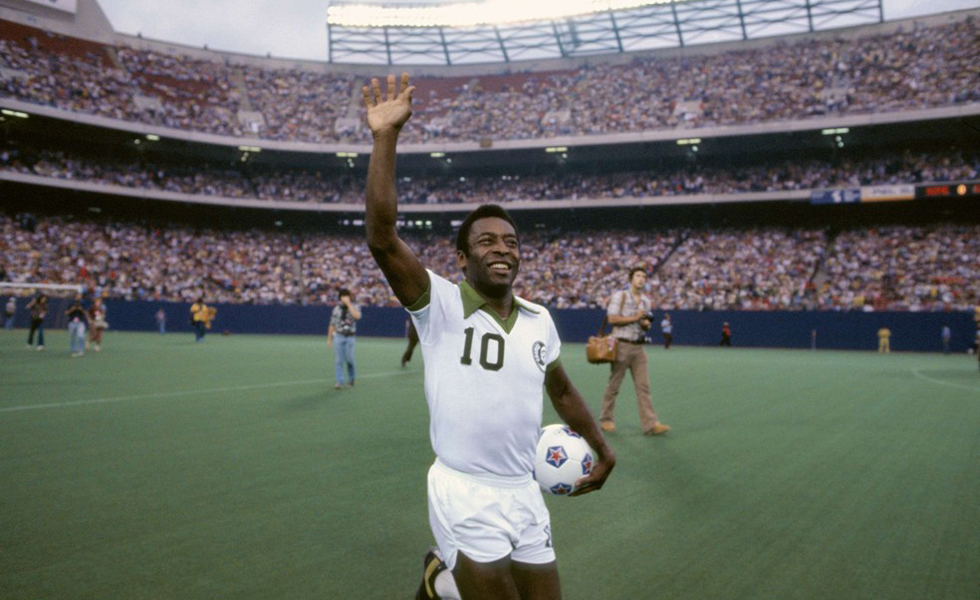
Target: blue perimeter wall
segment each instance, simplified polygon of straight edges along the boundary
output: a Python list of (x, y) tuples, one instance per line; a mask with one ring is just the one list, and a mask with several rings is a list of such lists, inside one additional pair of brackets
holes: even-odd
[[(822, 349), (877, 350), (877, 330), (884, 325), (892, 331), (891, 351), (941, 352), (940, 330), (943, 323), (948, 323), (952, 330), (952, 351), (962, 352), (972, 346), (976, 329), (971, 312), (884, 312), (696, 311), (670, 310), (674, 327), (674, 345), (713, 346), (719, 343), (722, 324), (727, 321), (731, 325), (733, 346), (741, 347), (811, 348), (812, 330), (817, 332), (816, 347)], [(289, 334), (326, 335), (332, 307), (314, 306), (214, 304), (219, 309), (211, 333)], [(109, 300), (106, 307), (111, 330), (156, 331), (155, 313), (161, 306), (167, 313), (167, 332), (191, 332), (188, 303)], [(560, 309), (552, 311), (561, 339), (570, 343), (583, 342), (596, 333), (602, 321), (604, 311), (593, 309)], [(407, 314), (402, 308), (366, 307), (358, 324), (358, 335), (376, 337), (404, 337)], [(62, 300), (54, 302), (45, 327), (64, 327)], [(19, 299), (15, 323), (17, 327), (27, 327), (26, 300)], [(650, 334), (653, 343), (661, 343), (659, 321), (663, 313), (659, 312)]]

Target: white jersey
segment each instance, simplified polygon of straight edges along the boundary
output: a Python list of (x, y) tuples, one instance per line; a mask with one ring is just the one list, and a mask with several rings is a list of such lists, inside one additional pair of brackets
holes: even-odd
[(429, 271), (430, 285), (428, 293), (409, 309), (418, 332), (424, 360), (425, 391), (430, 413), (430, 440), (437, 457), (446, 465), (463, 473), (490, 474), (509, 477), (526, 476), (532, 472), (534, 454), (541, 426), (545, 372), (558, 364), (560, 341), (550, 314), (544, 307), (516, 298), (511, 316), (505, 321), (486, 307), (485, 302), (466, 282), (456, 285)]

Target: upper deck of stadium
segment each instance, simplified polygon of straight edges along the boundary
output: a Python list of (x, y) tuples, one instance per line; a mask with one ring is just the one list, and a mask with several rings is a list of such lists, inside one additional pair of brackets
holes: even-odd
[[(413, 119), (404, 133), (405, 152), (426, 152), (437, 146), (452, 150), (611, 143), (755, 133), (947, 118), (980, 113), (978, 11), (964, 11), (926, 18), (751, 40), (645, 51), (463, 66), (427, 65), (411, 69), (419, 85)], [(6, 109), (199, 142), (301, 151), (327, 151), (365, 147), (370, 139), (361, 123), (359, 87), (367, 75), (379, 75), (379, 66), (288, 60), (211, 51), (115, 33), (94, 0), (80, 0), (74, 19), (0, 6), (0, 103)]]

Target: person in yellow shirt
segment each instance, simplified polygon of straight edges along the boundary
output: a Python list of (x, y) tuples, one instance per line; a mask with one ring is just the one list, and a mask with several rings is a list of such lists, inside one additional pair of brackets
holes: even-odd
[(879, 329), (877, 333), (879, 340), (878, 353), (890, 353), (890, 343), (891, 331), (887, 327), (883, 327)]
[(195, 341), (199, 342), (203, 341), (207, 329), (209, 328), (211, 319), (213, 318), (212, 311), (204, 302), (204, 297), (200, 296), (190, 309), (191, 317), (191, 322), (195, 329)]

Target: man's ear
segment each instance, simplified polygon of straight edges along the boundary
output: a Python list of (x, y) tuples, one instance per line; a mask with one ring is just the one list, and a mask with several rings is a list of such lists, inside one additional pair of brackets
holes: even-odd
[(466, 254), (461, 250), (457, 250), (457, 263), (461, 270), (465, 272), (468, 261)]

